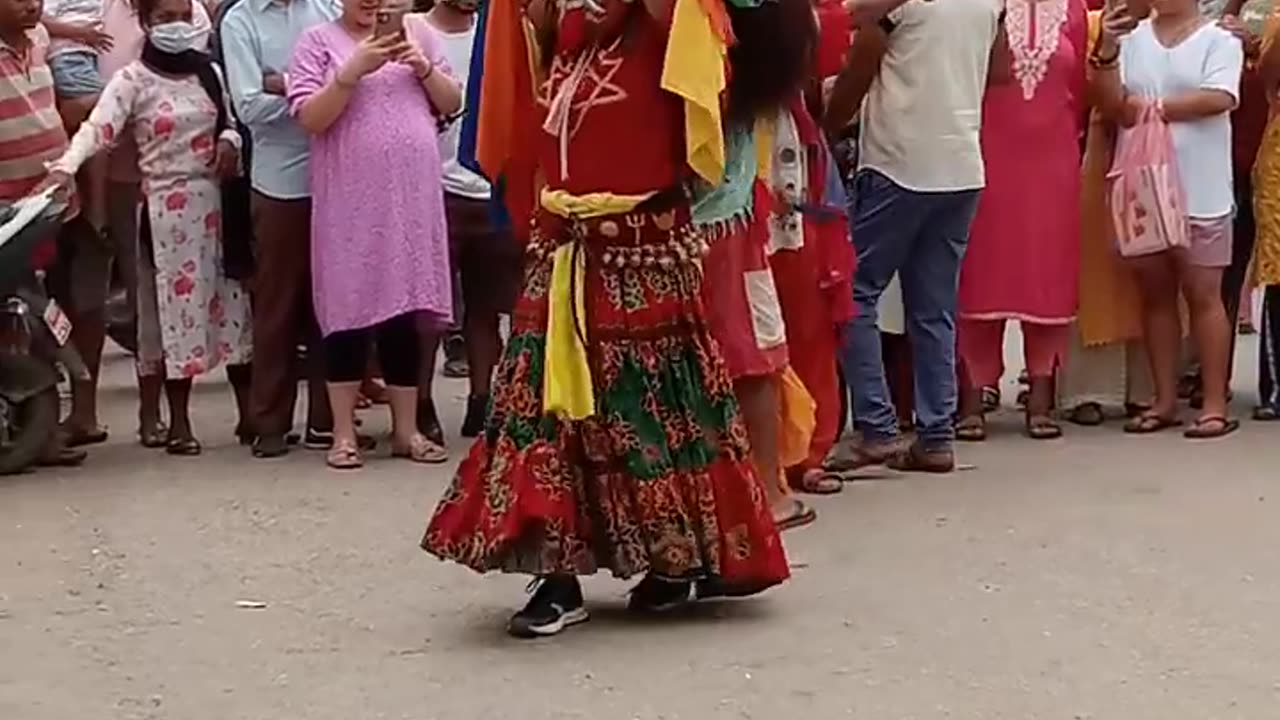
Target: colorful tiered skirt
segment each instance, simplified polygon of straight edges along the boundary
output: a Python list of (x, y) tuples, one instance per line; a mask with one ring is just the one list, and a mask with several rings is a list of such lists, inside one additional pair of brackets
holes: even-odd
[[(702, 273), (696, 260), (702, 241), (690, 225), (687, 204), (646, 204), (626, 214), (571, 221), (540, 211), (528, 251), (524, 288), (513, 317), (512, 335), (499, 368), (485, 434), (473, 446), (429, 524), (421, 546), (430, 553), (480, 571), (584, 575), (606, 570), (621, 578), (647, 573), (670, 579), (711, 579), (761, 589), (784, 581), (790, 571), (762, 486), (752, 470), (747, 439), (724, 365), (705, 325), (701, 296)], [(544, 380), (553, 250), (573, 242), (586, 261), (574, 278), (586, 297), (577, 324), (584, 337), (594, 396), (594, 412), (580, 421), (544, 411)]]

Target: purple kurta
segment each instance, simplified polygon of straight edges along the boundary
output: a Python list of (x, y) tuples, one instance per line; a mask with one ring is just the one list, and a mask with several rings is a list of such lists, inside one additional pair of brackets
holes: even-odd
[[(452, 320), (451, 273), (441, 177), (437, 116), (412, 68), (398, 63), (390, 63), (360, 80), (340, 118), (322, 134), (311, 138), (310, 179), (313, 204), (311, 260), (314, 304), (319, 325), (325, 336), (339, 331), (366, 328), (405, 313), (420, 312), (429, 324), (443, 326)], [(357, 47), (357, 41), (337, 22), (311, 28), (298, 42), (289, 71), (288, 99), (294, 111), (326, 84)], [(449, 72), (433, 30), (417, 17), (405, 26), (439, 72)]]

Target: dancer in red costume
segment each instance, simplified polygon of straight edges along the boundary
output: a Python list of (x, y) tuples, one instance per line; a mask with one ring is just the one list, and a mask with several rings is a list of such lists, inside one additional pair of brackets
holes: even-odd
[[(577, 576), (605, 570), (617, 577), (644, 577), (631, 596), (633, 610), (666, 610), (705, 595), (755, 593), (786, 580), (789, 569), (761, 482), (752, 468), (745, 429), (717, 346), (707, 333), (701, 296), (704, 237), (691, 223), (687, 188), (696, 174), (713, 183), (724, 173), (719, 97), (698, 95), (688, 73), (724, 79), (723, 50), (732, 41), (727, 14), (717, 0), (631, 2), (570, 0), (553, 8), (534, 7), (528, 12), (543, 56), (536, 166), (545, 183), (534, 209), (523, 293), (514, 312), (512, 335), (498, 373), (484, 435), (473, 447), (430, 523), (422, 543), (427, 552), (483, 572), (495, 570), (535, 575), (534, 595), (508, 626), (519, 637), (551, 635), (588, 618)], [(519, 8), (510, 0), (495, 0), (487, 9), (485, 82), (525, 82), (498, 76), (487, 62), (499, 56), (526, 58)], [(509, 193), (532, 185), (528, 178), (507, 177)], [(508, 92), (501, 108), (518, 107), (520, 98)], [(526, 118), (505, 114), (494, 122), (517, 123)], [(512, 196), (507, 206), (519, 209), (528, 199)], [(503, 172), (528, 166), (512, 159)]]

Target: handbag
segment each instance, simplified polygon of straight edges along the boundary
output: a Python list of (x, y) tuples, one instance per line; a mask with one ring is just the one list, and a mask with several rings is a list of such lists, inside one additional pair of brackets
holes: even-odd
[(1140, 257), (1189, 246), (1189, 226), (1185, 193), (1178, 170), (1170, 127), (1160, 115), (1156, 105), (1152, 103), (1144, 107), (1136, 124), (1122, 133), (1110, 175), (1109, 208), (1114, 227), (1118, 251), (1122, 257)]

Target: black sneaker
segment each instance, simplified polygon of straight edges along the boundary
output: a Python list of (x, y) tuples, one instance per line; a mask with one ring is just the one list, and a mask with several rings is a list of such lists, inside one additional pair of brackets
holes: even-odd
[(530, 585), (532, 596), (524, 608), (511, 617), (507, 631), (514, 637), (528, 639), (553, 636), (572, 626), (589, 620), (589, 615), (585, 608), (581, 588), (576, 578), (568, 576), (549, 576), (535, 579)]
[(466, 413), (460, 431), (461, 436), (467, 438), (474, 438), (479, 436), (485, 431), (489, 401), (489, 395), (473, 395), (468, 397)]
[(628, 607), (629, 611), (644, 613), (663, 613), (672, 611), (689, 604), (698, 599), (697, 591), (694, 582), (682, 580), (667, 580), (651, 574), (645, 576), (631, 592)]

